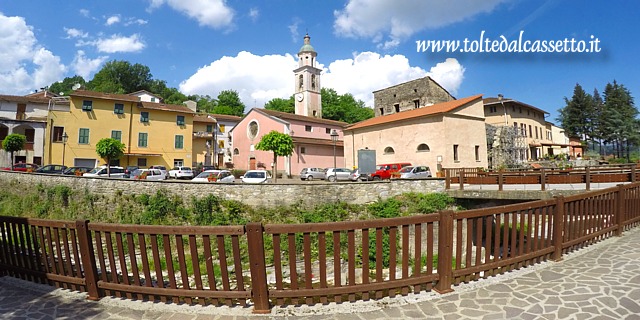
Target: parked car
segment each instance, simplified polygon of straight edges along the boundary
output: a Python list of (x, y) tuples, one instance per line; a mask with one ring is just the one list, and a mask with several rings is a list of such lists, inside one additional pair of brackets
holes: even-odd
[(321, 168), (303, 168), (301, 172), (300, 171), (300, 176), (301, 180), (305, 180), (310, 181), (317, 179), (324, 180), (325, 176), (325, 169)]
[(39, 166), (35, 164), (29, 163), (15, 163), (13, 167), (13, 171), (9, 165), (9, 167), (1, 168), (0, 170), (12, 171), (31, 172), (32, 172), (39, 168)]
[(271, 178), (271, 176), (269, 172), (265, 170), (248, 170), (244, 175), (240, 177), (241, 181), (244, 183), (255, 183), (253, 184), (262, 183), (267, 183)]
[(202, 172), (191, 180), (197, 182), (209, 182), (228, 183), (232, 183), (236, 180), (232, 173), (228, 170), (207, 170)]
[(125, 178), (130, 178), (132, 172), (139, 169), (142, 169), (138, 167), (140, 166), (127, 166), (125, 169)]
[(68, 167), (68, 168), (64, 170), (63, 175), (72, 175), (81, 176), (85, 173), (89, 172), (94, 168), (77, 166), (75, 167)]
[(347, 168), (328, 168), (325, 172), (325, 179), (329, 181), (330, 182), (334, 182), (340, 180), (348, 180), (352, 170), (351, 170)]
[[(205, 171), (212, 170), (217, 170), (216, 167), (208, 165), (206, 165), (201, 167), (199, 173), (201, 173)], [(194, 169), (194, 174), (196, 173)]]
[[(107, 177), (108, 175), (106, 166), (101, 166), (95, 168), (88, 172), (83, 174), (83, 176), (88, 177)], [(115, 178), (124, 178), (125, 174), (124, 168), (115, 166), (111, 166), (110, 169), (110, 177)]]
[(429, 167), (427, 166), (407, 166), (398, 171), (399, 177), (401, 179), (418, 179), (432, 177), (432, 174)]
[(349, 176), (349, 180), (354, 181), (366, 181), (368, 180), (368, 176), (365, 174), (360, 174), (359, 170), (357, 169), (353, 169), (355, 170), (352, 170)]
[(38, 173), (57, 174), (62, 174), (67, 168), (67, 166), (51, 164), (37, 168), (34, 172)]
[(189, 167), (181, 166), (177, 166), (169, 170), (169, 178), (182, 179), (192, 179), (194, 175), (192, 169)]
[(376, 180), (391, 179), (391, 177), (401, 169), (408, 166), (411, 166), (411, 163), (392, 163), (388, 164), (380, 164), (376, 166), (376, 171), (370, 174), (369, 179), (372, 180)]
[(132, 171), (129, 175), (130, 180), (131, 179), (138, 180), (165, 180), (166, 176), (161, 170), (157, 169), (137, 169)]
[(158, 169), (164, 173), (167, 179), (169, 176), (169, 175), (168, 171), (165, 166), (159, 165), (153, 165), (148, 169)]

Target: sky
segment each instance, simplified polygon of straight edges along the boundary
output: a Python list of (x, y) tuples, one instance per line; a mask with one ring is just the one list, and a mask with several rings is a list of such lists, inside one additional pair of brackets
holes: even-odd
[[(602, 91), (607, 83), (615, 80), (625, 85), (634, 97), (640, 89), (636, 59), (640, 49), (640, 25), (636, 16), (640, 8), (640, 2), (631, 0), (610, 1), (554, 0), (344, 0), (340, 1), (254, 0), (127, 0), (89, 1), (1, 0), (0, 5), (0, 94), (24, 95), (69, 77), (80, 75), (88, 81), (107, 62), (115, 60), (148, 66), (154, 79), (162, 80), (186, 94), (217, 96), (221, 90), (236, 90), (247, 108), (261, 107), (272, 98), (287, 98), (295, 92), (293, 70), (297, 65), (297, 55), (307, 32), (317, 53), (318, 67), (322, 69), (321, 86), (335, 89), (339, 94), (350, 93), (373, 108), (373, 91), (429, 75), (457, 98), (480, 94), (486, 97), (505, 96), (534, 106), (548, 112), (547, 121), (556, 122), (558, 110), (564, 106), (564, 97), (570, 97), (577, 82), (588, 92)], [(467, 51), (453, 51), (431, 41), (457, 41), (464, 47), (466, 39)], [(527, 39), (529, 51), (542, 51), (544, 41), (555, 52), (522, 52)], [(586, 48), (592, 52), (574, 52)]]

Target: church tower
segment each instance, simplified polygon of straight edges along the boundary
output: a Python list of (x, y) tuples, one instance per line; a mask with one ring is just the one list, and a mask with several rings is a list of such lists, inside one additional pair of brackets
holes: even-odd
[(295, 114), (319, 118), (322, 118), (321, 92), (320, 77), (321, 69), (316, 67), (316, 58), (317, 54), (310, 43), (310, 37), (307, 33), (304, 38), (304, 44), (298, 52), (299, 61), (298, 68), (294, 69), (295, 81)]

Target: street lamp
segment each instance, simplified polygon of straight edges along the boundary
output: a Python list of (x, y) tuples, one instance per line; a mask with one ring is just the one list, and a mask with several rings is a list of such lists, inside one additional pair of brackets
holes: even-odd
[(505, 126), (508, 125), (507, 116), (506, 108), (503, 101), (504, 96), (502, 94), (498, 94), (498, 99), (503, 107), (504, 112), (504, 116)]
[(62, 166), (64, 166), (65, 162), (65, 156), (66, 144), (68, 140), (68, 134), (65, 132), (63, 132), (62, 137), (63, 146), (62, 161)]
[(338, 139), (338, 135), (339, 136), (336, 130), (334, 129), (332, 129), (330, 133), (331, 139), (333, 142), (333, 152), (334, 164), (334, 168), (336, 168), (336, 143)]

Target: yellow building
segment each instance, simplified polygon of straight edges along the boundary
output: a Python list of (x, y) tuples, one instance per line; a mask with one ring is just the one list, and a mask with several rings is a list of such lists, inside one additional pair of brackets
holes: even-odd
[(198, 164), (210, 166), (213, 165), (213, 154), (215, 135), (214, 137), (217, 122), (213, 115), (199, 114), (194, 116), (193, 125), (193, 158), (195, 163), (193, 166), (197, 166)]
[(70, 111), (50, 111), (45, 141), (49, 142), (46, 149), (48, 163), (55, 163), (70, 166), (80, 166), (93, 167), (104, 163), (105, 159), (100, 159), (95, 150), (97, 142), (104, 138), (115, 138), (125, 143), (125, 155), (112, 165), (148, 167), (152, 165), (162, 165), (168, 168), (179, 165), (191, 166), (194, 160), (192, 148), (193, 122), (195, 111), (195, 104), (183, 105), (172, 105), (149, 101), (142, 101), (141, 97), (135, 95), (115, 94), (78, 90), (70, 94)]

